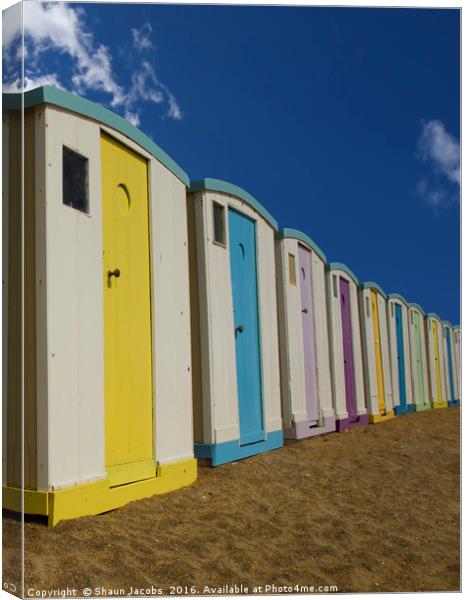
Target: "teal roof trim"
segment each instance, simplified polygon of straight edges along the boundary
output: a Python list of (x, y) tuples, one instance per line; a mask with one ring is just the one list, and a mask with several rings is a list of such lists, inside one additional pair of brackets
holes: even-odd
[(387, 295), (381, 287), (376, 283), (372, 281), (367, 281), (362, 283), (360, 287), (363, 289), (374, 289), (380, 293), (384, 298), (387, 298)]
[(409, 308), (410, 305), (409, 304), (402, 295), (401, 295), (397, 293), (393, 293), (388, 295), (388, 299), (393, 299), (401, 301), (403, 303)]
[[(49, 104), (61, 107), (72, 112), (91, 118), (116, 130), (128, 137), (147, 151), (168, 169), (188, 187), (190, 183), (188, 174), (149, 137), (122, 117), (96, 103), (66, 91), (49, 86), (43, 86), (24, 93), (24, 107), (28, 108), (40, 104)], [(3, 108), (10, 109), (21, 109), (22, 93), (3, 94)]]
[(413, 308), (417, 309), (422, 313), (420, 314), (425, 315), (425, 312), (421, 306), (417, 303), (409, 303), (409, 308)]
[(443, 322), (442, 320), (442, 325), (448, 326), (453, 329), (454, 329), (454, 328), (453, 324), (449, 321), (448, 320), (444, 320)]
[(333, 262), (328, 264), (327, 268), (331, 271), (332, 270), (340, 270), (344, 272), (355, 282), (357, 286), (359, 286), (359, 282), (357, 278), (353, 272), (344, 264), (339, 262)]
[(441, 324), (442, 322), (442, 321), (440, 317), (435, 313), (431, 312), (426, 315), (428, 319), (429, 318), (433, 318), (437, 319)]
[(461, 328), (460, 324), (458, 324), (454, 326), (455, 331), (456, 329), (460, 330)]
[(241, 187), (222, 180), (211, 178), (204, 178), (190, 182), (190, 191), (194, 192), (195, 191), (205, 190), (221, 192), (229, 194), (238, 197), (252, 207), (257, 212), (272, 226), (274, 230), (278, 231), (278, 223), (274, 218), (254, 197)]
[(282, 228), (278, 233), (276, 237), (279, 239), (292, 238), (302, 242), (307, 245), (313, 250), (314, 250), (319, 257), (327, 264), (327, 259), (324, 253), (314, 241), (306, 234), (298, 230), (291, 228)]

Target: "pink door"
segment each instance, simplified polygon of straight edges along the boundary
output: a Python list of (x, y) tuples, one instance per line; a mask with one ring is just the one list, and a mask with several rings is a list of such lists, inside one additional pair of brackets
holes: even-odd
[(357, 420), (356, 405), (356, 393), (355, 376), (353, 356), (352, 325), (351, 319), (350, 292), (349, 282), (340, 277), (341, 312), (343, 343), (344, 369), (346, 404), (349, 421), (353, 422)]
[(300, 245), (298, 246), (300, 275), (302, 314), (302, 320), (304, 347), (305, 369), (305, 385), (308, 419), (316, 423), (318, 420), (318, 394), (316, 364), (315, 339), (314, 312), (312, 289), (311, 266), (311, 252), (304, 247)]

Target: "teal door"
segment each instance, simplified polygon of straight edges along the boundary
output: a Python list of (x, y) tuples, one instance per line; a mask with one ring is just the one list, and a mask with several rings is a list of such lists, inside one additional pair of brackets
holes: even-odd
[(232, 285), (236, 356), (236, 364), (240, 434), (240, 444), (244, 445), (264, 440), (261, 374), (259, 329), (255, 222), (237, 211), (229, 208), (229, 229), (230, 261)]
[(450, 393), (451, 397), (451, 401), (458, 400), (455, 398), (454, 383), (454, 379), (453, 366), (451, 346), (451, 339), (450, 330), (447, 328), (445, 328), (445, 332), (447, 348), (448, 361), (449, 379)]
[(403, 323), (402, 310), (399, 304), (395, 304), (396, 320), (397, 355), (398, 375), (400, 398), (400, 409), (405, 411), (407, 407), (406, 387), (405, 366), (404, 337), (403, 339)]

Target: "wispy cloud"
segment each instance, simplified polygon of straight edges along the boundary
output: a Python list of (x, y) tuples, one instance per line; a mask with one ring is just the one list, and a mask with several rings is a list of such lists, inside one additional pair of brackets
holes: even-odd
[(443, 208), (450, 206), (458, 202), (460, 182), (460, 148), (458, 140), (447, 131), (443, 123), (438, 120), (422, 121), (422, 130), (417, 145), (417, 157), (428, 165), (429, 169), (419, 181), (416, 190), (417, 195), (436, 212)]
[(25, 91), (46, 85), (53, 86), (62, 89), (64, 89), (59, 80), (58, 75), (52, 73), (52, 74), (35, 77), (31, 77), (25, 76), (23, 81), (24, 85), (21, 85), (21, 78), (18, 78), (11, 82), (3, 84), (3, 92), (8, 93), (17, 93), (23, 90)]
[(131, 29), (131, 33), (133, 38), (133, 44), (135, 48), (139, 51), (147, 51), (153, 48), (153, 44), (151, 40), (152, 27), (150, 23), (146, 22), (140, 29), (134, 28)]
[(443, 123), (437, 120), (430, 120), (432, 121), (422, 122), (422, 132), (419, 141), (419, 153), (422, 160), (429, 160), (451, 181), (460, 185), (460, 149), (458, 141), (452, 135), (447, 132)]
[[(24, 88), (29, 89), (45, 84), (54, 85), (84, 95), (88, 92), (100, 93), (107, 97), (107, 103), (114, 109), (120, 110), (131, 123), (140, 124), (142, 102), (156, 104), (165, 109), (163, 115), (177, 120), (182, 118), (182, 113), (174, 96), (167, 86), (160, 82), (148, 58), (138, 65), (132, 74), (130, 86), (123, 85), (117, 76), (110, 49), (105, 45), (97, 42), (94, 35), (86, 26), (84, 9), (71, 6), (65, 3), (51, 3), (29, 2), (25, 5), (24, 16), (25, 50), (26, 54)], [(4, 55), (10, 58), (14, 48), (16, 53), (20, 37), (19, 20), (15, 13), (4, 14), (3, 27), (4, 34), (3, 39)], [(154, 47), (150, 38), (152, 31), (151, 25), (147, 22), (139, 29), (132, 29), (133, 44), (138, 51), (148, 54)], [(65, 83), (66, 74), (60, 70), (47, 71), (41, 58), (49, 51), (54, 51), (70, 60), (60, 59), (61, 65), (68, 65), (68, 80)], [(17, 69), (12, 69), (4, 76), (3, 91), (18, 91), (22, 88)]]

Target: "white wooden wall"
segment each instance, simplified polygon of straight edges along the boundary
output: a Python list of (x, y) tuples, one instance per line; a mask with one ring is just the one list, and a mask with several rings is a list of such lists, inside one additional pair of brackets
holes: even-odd
[(7, 480), (7, 402), (7, 368), (8, 312), (8, 248), (9, 244), (8, 229), (9, 210), (8, 209), (9, 187), (9, 119), (8, 112), (4, 110), (3, 117), (2, 148), (2, 345), (3, 349), (2, 356), (2, 399), (2, 483), (6, 486)]
[[(38, 366), (38, 377), (41, 384), (45, 383), (47, 391), (40, 401), (48, 403), (38, 410), (38, 414), (47, 414), (46, 432), (38, 432), (38, 452), (48, 459), (48, 476), (40, 477), (39, 489), (48, 486), (54, 489), (105, 477), (104, 415), (103, 302), (102, 230), (100, 148), (99, 125), (57, 108), (47, 107), (45, 113), (45, 232), (38, 218), (36, 235), (40, 241), (45, 261), (38, 276), (38, 291), (44, 295), (41, 307), (46, 312), (37, 318), (38, 325), (45, 324), (40, 332), (42, 347), (46, 347), (46, 365)], [(63, 145), (88, 158), (89, 196), (89, 215), (62, 204), (62, 157)], [(37, 148), (37, 155), (44, 151)]]

